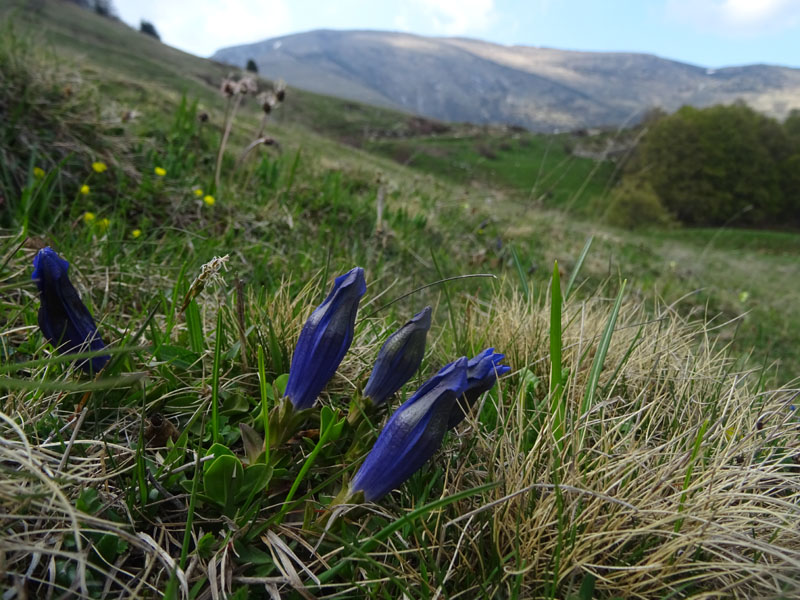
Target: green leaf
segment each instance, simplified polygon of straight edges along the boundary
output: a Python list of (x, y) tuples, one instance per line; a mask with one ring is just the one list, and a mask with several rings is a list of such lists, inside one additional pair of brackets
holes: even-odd
[(198, 540), (196, 546), (196, 552), (201, 558), (206, 560), (212, 556), (216, 539), (212, 533), (207, 533)]
[[(235, 457), (235, 454), (228, 448), (222, 444), (218, 443), (213, 443), (206, 452), (205, 457), (212, 456), (218, 458), (225, 455)], [(203, 465), (205, 473), (213, 462), (213, 461), (206, 461)]]
[(244, 423), (240, 423), (239, 428), (246, 456), (249, 463), (252, 464), (256, 463), (263, 453), (265, 449), (264, 441), (258, 433), (251, 427)]
[(95, 514), (102, 505), (102, 501), (98, 496), (98, 491), (94, 488), (85, 488), (81, 493), (76, 502), (76, 508), (80, 511), (89, 514)]
[(289, 377), (288, 373), (280, 375), (274, 380), (273, 385), (277, 390), (281, 398), (284, 396)]
[(262, 462), (251, 465), (244, 469), (243, 483), (236, 496), (237, 503), (245, 507), (249, 506), (256, 494), (260, 491), (265, 490), (271, 478), (273, 470)]
[(221, 507), (228, 516), (232, 514), (234, 506), (234, 499), (243, 482), (244, 476), (242, 463), (236, 457), (228, 455), (222, 455), (212, 461), (210, 467), (204, 472), (203, 481), (205, 495)]
[(169, 345), (162, 345), (156, 350), (155, 355), (157, 360), (167, 362), (182, 369), (188, 369), (199, 360), (200, 355), (185, 348)]
[[(248, 412), (251, 408), (251, 404), (245, 396), (239, 393), (234, 392), (223, 400), (222, 405), (220, 408), (220, 414), (239, 414)], [(219, 394), (222, 398), (222, 393)]]
[(94, 544), (94, 550), (108, 563), (113, 563), (119, 555), (127, 550), (128, 545), (126, 541), (120, 538), (115, 534), (108, 533), (101, 536)]

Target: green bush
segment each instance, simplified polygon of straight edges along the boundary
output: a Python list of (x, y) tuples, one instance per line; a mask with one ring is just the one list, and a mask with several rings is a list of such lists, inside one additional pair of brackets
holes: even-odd
[(673, 218), (663, 205), (650, 183), (639, 178), (626, 177), (612, 194), (606, 212), (606, 219), (609, 224), (622, 228), (633, 229), (649, 226), (667, 226), (674, 222)]
[(704, 109), (684, 107), (675, 113), (648, 124), (648, 129), (631, 160), (627, 164), (626, 171), (648, 182), (663, 205), (681, 222), (692, 225), (721, 225), (732, 224), (758, 226), (797, 224), (800, 205), (800, 190), (793, 183), (794, 176), (792, 156), (800, 154), (800, 145), (793, 133), (796, 119), (790, 119), (784, 124), (760, 114), (742, 103), (727, 106), (715, 106)]

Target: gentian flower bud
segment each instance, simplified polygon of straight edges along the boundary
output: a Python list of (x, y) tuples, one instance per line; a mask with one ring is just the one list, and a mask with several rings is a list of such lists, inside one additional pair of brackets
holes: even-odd
[[(68, 276), (69, 263), (48, 246), (37, 253), (33, 262), (34, 268), (32, 276), (39, 290), (41, 303), (38, 315), (39, 326), (47, 340), (61, 353), (71, 353), (103, 350), (105, 345), (99, 335), (91, 314), (83, 303)], [(111, 358), (106, 354), (81, 361), (78, 366), (87, 372), (99, 372)]]
[(374, 405), (382, 404), (405, 384), (417, 371), (422, 361), (424, 355), (427, 335), (431, 325), (431, 317), (432, 309), (428, 306), (418, 313), (387, 339), (380, 350), (368, 382), (364, 390), (364, 396), (369, 397)]
[(502, 376), (511, 370), (509, 366), (499, 364), (504, 358), (503, 354), (495, 353), (493, 348), (488, 348), (481, 353), (469, 360), (467, 368), (468, 385), (462, 397), (455, 403), (447, 428), (452, 428), (458, 425), (465, 417), (467, 411), (483, 393), (491, 389), (494, 385), (498, 376)]
[(315, 309), (303, 327), (293, 355), (285, 393), (297, 410), (307, 409), (312, 407), (317, 397), (327, 383), (331, 379), (352, 342), (355, 322), (359, 301), (366, 291), (366, 286), (363, 269), (357, 267), (335, 279), (333, 288), (323, 303)]
[(363, 490), (366, 501), (375, 501), (402, 484), (428, 460), (438, 449), (448, 428), (448, 420), (458, 397), (462, 395), (467, 386), (467, 358), (463, 357), (447, 365), (425, 383), (411, 398), (401, 405), (388, 421), (369, 454), (351, 482), (350, 495)]

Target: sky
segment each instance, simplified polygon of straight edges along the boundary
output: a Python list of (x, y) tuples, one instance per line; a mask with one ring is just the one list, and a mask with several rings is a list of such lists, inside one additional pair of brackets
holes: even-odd
[(544, 46), (563, 49), (644, 52), (707, 67), (762, 63), (800, 67), (800, 0), (393, 0), (113, 0), (118, 13), (125, 22), (138, 27), (141, 18), (153, 23), (165, 43), (200, 56), (210, 56), (216, 49), (316, 29), (367, 29), (410, 32), (423, 35), (472, 37), (506, 45)]

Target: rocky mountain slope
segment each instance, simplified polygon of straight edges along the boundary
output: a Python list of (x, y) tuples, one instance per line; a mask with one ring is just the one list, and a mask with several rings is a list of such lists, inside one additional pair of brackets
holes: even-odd
[(751, 65), (713, 70), (645, 54), (584, 52), (520, 46), (505, 46), (464, 38), (435, 38), (390, 32), (318, 30), (220, 50), (212, 58), (241, 67), (252, 57), (263, 75), (272, 78), (283, 77), (290, 85), (331, 95), (399, 109), (438, 119), (484, 123), (506, 123), (545, 131), (620, 124), (637, 120), (648, 108), (659, 107), (671, 111), (685, 104), (700, 106), (743, 100), (755, 108), (781, 118), (793, 108), (800, 108), (800, 69), (763, 65)]

